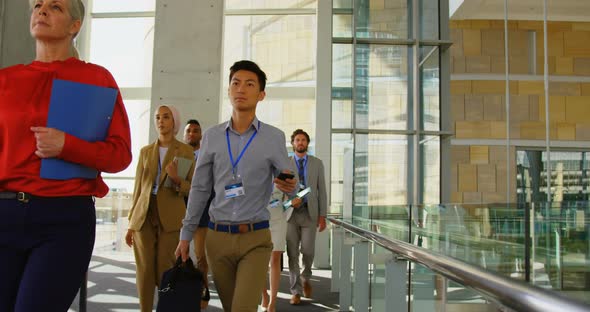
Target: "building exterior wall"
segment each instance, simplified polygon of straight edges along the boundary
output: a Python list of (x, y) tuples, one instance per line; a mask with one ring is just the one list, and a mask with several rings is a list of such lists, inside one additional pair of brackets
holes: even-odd
[[(501, 142), (506, 140), (508, 131), (510, 140), (533, 142), (537, 140), (544, 143), (546, 130), (544, 81), (543, 21), (509, 21), (508, 45), (509, 49), (510, 97), (509, 119), (506, 115), (504, 37), (504, 20), (455, 20), (450, 22), (452, 45), (451, 50), (451, 120), (455, 133), (451, 150), (451, 201), (465, 203), (516, 202), (516, 149), (522, 147), (521, 143), (510, 144), (509, 161), (506, 160), (506, 144)], [(582, 142), (590, 139), (590, 52), (590, 23), (574, 22), (548, 22), (549, 115), (549, 137), (552, 142)], [(508, 130), (506, 125), (508, 118), (510, 126)]]

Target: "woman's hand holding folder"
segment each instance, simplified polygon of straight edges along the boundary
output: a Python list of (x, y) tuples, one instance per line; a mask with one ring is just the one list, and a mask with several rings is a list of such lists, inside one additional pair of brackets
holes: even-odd
[(29, 127), (34, 134), (36, 141), (36, 149), (35, 154), (40, 158), (47, 158), (56, 157), (61, 154), (65, 143), (65, 133), (57, 129), (44, 127)]

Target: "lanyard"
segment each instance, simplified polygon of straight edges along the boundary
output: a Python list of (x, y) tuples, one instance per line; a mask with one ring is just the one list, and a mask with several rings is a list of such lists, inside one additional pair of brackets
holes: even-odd
[(161, 174), (161, 159), (159, 155), (158, 162), (158, 167), (157, 182), (159, 182), (159, 178)]
[[(233, 156), (231, 151), (231, 147), (229, 137), (229, 132), (227, 128), (226, 131), (226, 138), (228, 150), (229, 155), (232, 166), (232, 172), (235, 179), (236, 175), (236, 168), (243, 155), (245, 151), (249, 146), (253, 139), (257, 134), (257, 130), (255, 129), (253, 134), (251, 136), (247, 143), (242, 150), (239, 155), (235, 162), (234, 163)], [(258, 121), (258, 128), (260, 128), (260, 121)]]

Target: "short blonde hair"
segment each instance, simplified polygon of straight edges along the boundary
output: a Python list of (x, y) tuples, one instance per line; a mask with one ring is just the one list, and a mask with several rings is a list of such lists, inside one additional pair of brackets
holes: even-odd
[[(83, 23), (85, 14), (85, 8), (83, 3), (82, 0), (68, 0), (68, 11), (73, 20), (80, 20), (81, 24)], [(30, 7), (32, 10), (38, 0), (29, 0)]]
[[(85, 14), (85, 8), (82, 0), (68, 0), (68, 11), (73, 21), (80, 20), (80, 24), (82, 25), (84, 20)], [(75, 46), (72, 40), (71, 48), (71, 52), (73, 57), (79, 59), (79, 53)], [(30, 9), (33, 9), (38, 0), (29, 0)], [(74, 39), (79, 33), (75, 33), (72, 38)]]

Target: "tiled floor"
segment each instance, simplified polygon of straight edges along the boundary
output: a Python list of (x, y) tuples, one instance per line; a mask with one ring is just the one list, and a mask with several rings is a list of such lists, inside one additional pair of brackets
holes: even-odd
[[(94, 255), (90, 264), (88, 287), (87, 312), (131, 312), (139, 311), (139, 307), (135, 283), (135, 266), (133, 256), (130, 252), (105, 252)], [(277, 309), (282, 312), (297, 311), (315, 312), (324, 311), (333, 311), (338, 309), (338, 293), (329, 292), (331, 271), (327, 270), (314, 270), (312, 281), (314, 297), (319, 299), (309, 299), (303, 298), (301, 305), (292, 307), (289, 303), (290, 295), (288, 291), (288, 272), (284, 270), (281, 277), (281, 284)], [(210, 305), (205, 311), (217, 312), (222, 311), (221, 304), (211, 282), (211, 298)], [(74, 312), (79, 312), (79, 299), (77, 297), (69, 311)]]
[[(90, 264), (88, 288), (87, 312), (134, 312), (139, 311), (138, 301), (135, 283), (135, 263), (131, 252), (115, 252), (105, 248), (95, 253)], [(284, 270), (281, 277), (281, 284), (277, 309), (282, 312), (299, 311), (314, 312), (338, 310), (338, 293), (330, 292), (331, 270), (314, 270), (312, 281), (314, 299), (302, 298), (302, 304), (294, 307), (289, 304), (290, 295), (288, 291), (288, 272)], [(443, 307), (438, 300), (423, 300), (419, 302), (414, 302), (415, 308), (420, 304), (425, 304), (429, 308), (419, 309), (421, 311), (486, 312), (497, 311), (494, 305), (487, 304), (478, 294), (463, 288), (450, 285), (447, 294), (447, 302)], [(377, 278), (377, 285), (371, 288), (372, 293), (376, 291), (373, 311), (383, 310), (383, 298), (377, 294), (383, 291), (383, 281)], [(211, 297), (210, 306), (204, 311), (222, 312), (221, 304), (214, 289), (214, 285), (210, 283)], [(566, 292), (570, 296), (588, 302), (587, 292)], [(74, 312), (79, 312), (79, 302), (77, 297), (69, 311)]]

